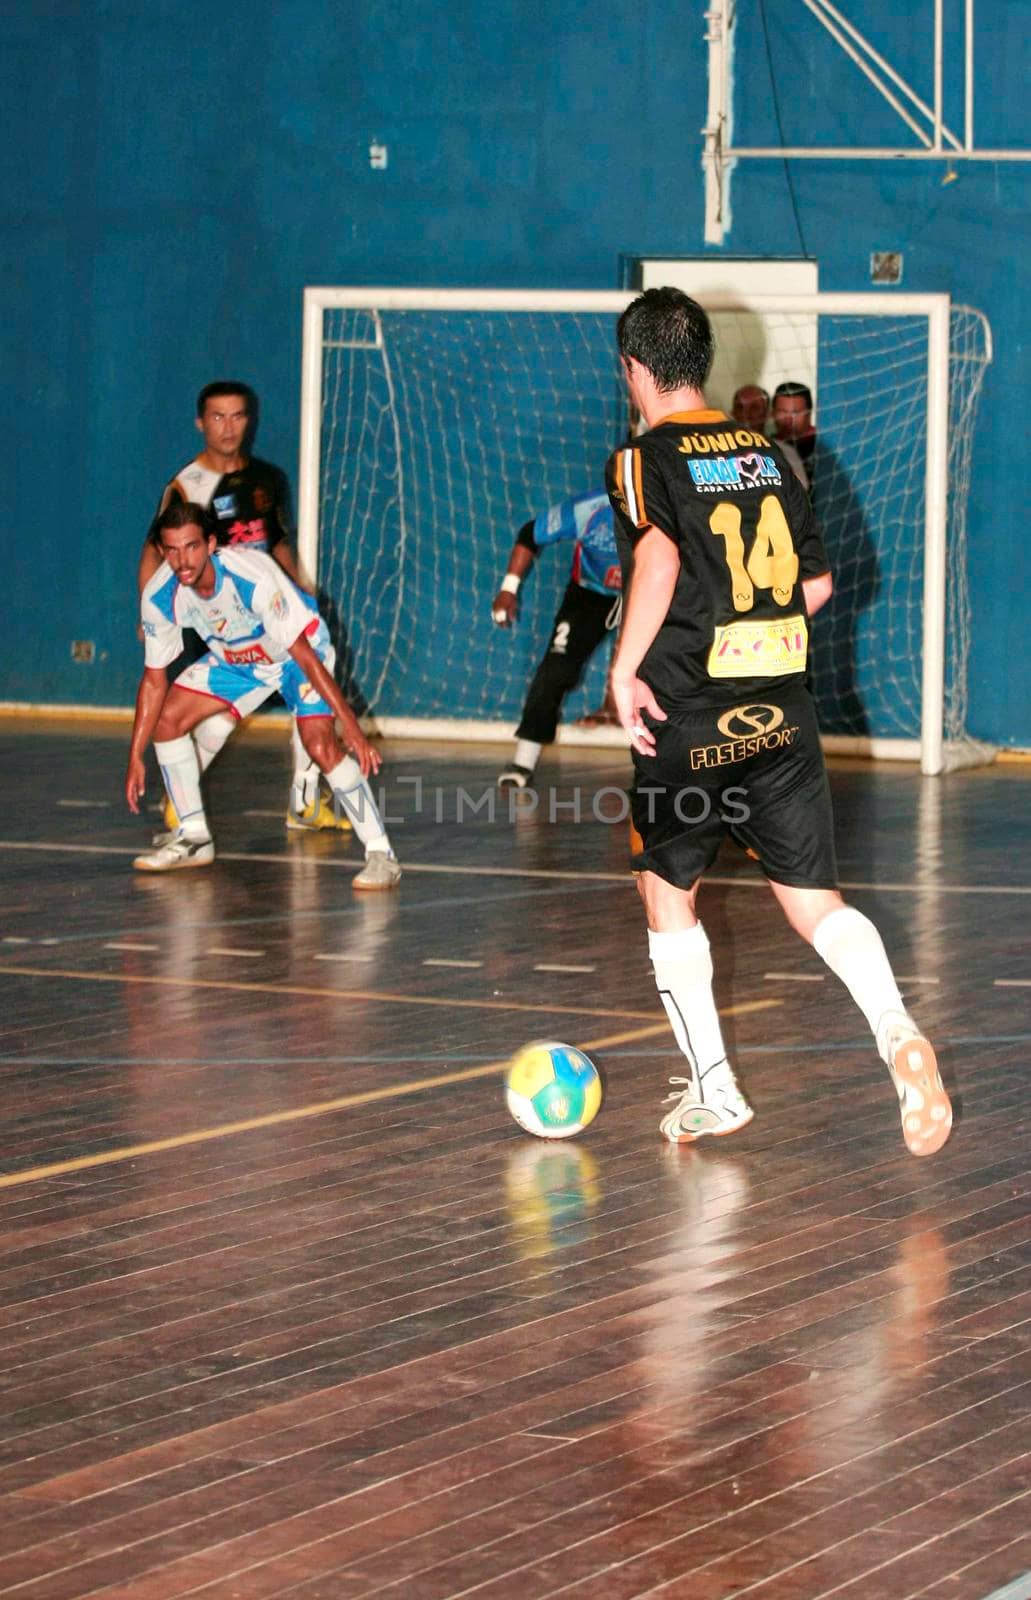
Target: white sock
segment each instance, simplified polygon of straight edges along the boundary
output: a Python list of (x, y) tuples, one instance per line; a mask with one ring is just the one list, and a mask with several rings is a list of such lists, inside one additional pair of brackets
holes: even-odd
[(658, 990), (678, 1044), (691, 1066), (691, 1076), (704, 1094), (704, 1079), (711, 1075), (710, 1082), (733, 1080), (726, 1053), (712, 989), (713, 967), (708, 939), (700, 922), (692, 928), (673, 932), (648, 931), (649, 949)]
[(196, 747), (200, 772), (204, 773), (221, 750), (237, 725), (237, 720), (227, 711), (216, 713), (197, 725), (191, 732)]
[(813, 938), (813, 946), (822, 959), (848, 989), (881, 1047), (881, 1023), (891, 1014), (910, 1020), (878, 931), (872, 922), (853, 907), (846, 906), (830, 912), (817, 926)]
[(353, 757), (347, 755), (337, 766), (323, 775), (333, 791), (335, 801), (342, 806), (352, 824), (354, 831), (365, 848), (366, 854), (377, 851), (393, 854), (392, 849), (370, 787)]
[(167, 741), (155, 741), (154, 748), (168, 795), (178, 815), (180, 827), (186, 836), (194, 839), (210, 837), (200, 790), (200, 770), (196, 746), (190, 735), (186, 734), (176, 739)]
[(293, 773), (291, 781), (291, 806), (298, 814), (307, 811), (314, 805), (318, 795), (319, 769), (304, 747), (295, 720), (291, 726), (291, 743), (293, 762)]
[(542, 748), (540, 743), (526, 739), (518, 739), (513, 760), (514, 765), (526, 768), (532, 773), (536, 767)]

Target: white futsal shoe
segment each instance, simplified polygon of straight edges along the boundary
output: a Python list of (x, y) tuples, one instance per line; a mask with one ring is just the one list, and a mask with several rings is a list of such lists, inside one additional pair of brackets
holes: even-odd
[(495, 785), (499, 788), (515, 788), (522, 789), (528, 787), (532, 782), (534, 774), (532, 769), (512, 762), (498, 774)]
[(211, 865), (216, 855), (211, 837), (191, 838), (180, 831), (173, 834), (169, 840), (158, 848), (134, 858), (133, 865), (136, 870), (151, 872), (163, 872)]
[(352, 888), (359, 891), (389, 890), (396, 887), (402, 875), (401, 865), (395, 857), (381, 850), (369, 851), (365, 865), (352, 881)]
[(892, 1013), (883, 1018), (878, 1031), (878, 1048), (897, 1090), (903, 1134), (907, 1147), (914, 1156), (934, 1154), (948, 1139), (952, 1126), (952, 1106), (941, 1080), (933, 1047), (905, 1013)]
[(728, 1063), (724, 1060), (716, 1064), (705, 1073), (700, 1081), (695, 1078), (671, 1077), (669, 1081), (673, 1086), (686, 1085), (682, 1090), (676, 1087), (665, 1098), (677, 1102), (663, 1117), (659, 1129), (670, 1143), (690, 1142), (705, 1135), (726, 1135), (738, 1130), (752, 1120), (754, 1113), (738, 1086)]

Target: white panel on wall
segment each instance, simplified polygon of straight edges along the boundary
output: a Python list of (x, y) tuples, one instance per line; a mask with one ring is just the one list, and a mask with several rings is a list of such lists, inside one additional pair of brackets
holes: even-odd
[[(775, 317), (750, 317), (746, 312), (713, 314), (718, 349), (706, 394), (711, 402), (729, 411), (735, 389), (753, 382), (771, 393), (780, 382), (790, 380), (806, 383), (814, 394), (814, 406), (818, 412), (817, 333), (816, 316), (781, 314)], [(704, 305), (707, 293), (737, 294), (747, 309), (749, 297), (759, 294), (810, 294), (819, 291), (817, 262), (798, 260), (736, 260), (707, 257), (701, 259), (639, 258), (641, 288), (669, 285), (680, 288)]]

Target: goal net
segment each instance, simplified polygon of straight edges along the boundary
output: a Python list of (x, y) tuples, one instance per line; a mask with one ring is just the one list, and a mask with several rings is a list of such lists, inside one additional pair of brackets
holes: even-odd
[[(489, 611), (521, 523), (563, 498), (601, 488), (605, 459), (627, 433), (627, 407), (614, 347), (614, 321), (628, 294), (308, 289), (306, 293), (300, 513), (301, 558), (328, 602), (348, 693), (387, 732), (473, 738), (510, 737), (569, 574), (569, 547), (546, 547), (522, 588), (517, 628), (498, 630)], [(814, 687), (822, 728), (832, 749), (921, 759), (926, 772), (985, 756), (966, 733), (969, 616), (965, 539), (971, 444), (979, 390), (992, 351), (984, 316), (938, 296), (814, 295), (749, 298), (747, 305), (709, 296), (719, 351), (708, 399), (728, 410), (736, 384), (801, 379), (812, 387), (817, 434), (811, 489), (835, 574), (835, 597), (814, 621)], [(603, 646), (564, 709), (565, 728), (602, 701), (609, 650)]]

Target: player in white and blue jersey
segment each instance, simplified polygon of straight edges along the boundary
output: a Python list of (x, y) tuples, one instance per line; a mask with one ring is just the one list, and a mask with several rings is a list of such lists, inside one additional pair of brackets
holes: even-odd
[[(197, 398), (195, 424), (204, 441), (204, 449), (166, 484), (157, 514), (175, 500), (200, 506), (208, 511), (223, 544), (261, 550), (270, 554), (296, 584), (301, 585), (289, 534), (289, 487), (282, 469), (249, 454), (249, 442), (257, 422), (258, 398), (248, 384), (228, 378), (205, 384)], [(293, 772), (285, 821), (288, 829), (318, 829), (350, 826), (319, 790), (319, 776), (294, 731), (292, 736)], [(194, 736), (202, 769), (206, 769), (233, 732), (233, 718), (218, 711), (198, 727)], [(139, 560), (138, 583), (141, 594), (163, 559), (154, 519)], [(177, 820), (166, 806), (165, 828), (174, 832)], [(189, 640), (185, 665), (196, 659), (194, 641)], [(154, 844), (167, 842), (164, 834), (156, 836)]]
[[(138, 870), (157, 872), (210, 864), (215, 854), (200, 792), (200, 764), (191, 731), (218, 709), (241, 721), (277, 691), (292, 712), (304, 749), (318, 767), (366, 850), (366, 866), (353, 882), (357, 889), (383, 889), (395, 886), (401, 872), (366, 779), (381, 763), (332, 677), (334, 650), (313, 598), (299, 590), (270, 555), (252, 549), (221, 548), (204, 507), (175, 500), (156, 519), (163, 562), (144, 588), (140, 603), (146, 662), (138, 693), (125, 787), (129, 808), (136, 813), (145, 788), (144, 753), (152, 738), (167, 792), (180, 824), (169, 841), (133, 861)], [(167, 667), (180, 655), (185, 628), (195, 631), (208, 647), (202, 659), (187, 667), (169, 688)], [(334, 717), (341, 723), (344, 745), (336, 737)]]
[(609, 631), (619, 624), (622, 573), (614, 537), (612, 510), (606, 491), (579, 495), (555, 505), (522, 526), (512, 548), (505, 577), (491, 607), (494, 623), (507, 628), (515, 619), (519, 586), (542, 547), (559, 542), (575, 542), (570, 578), (552, 626), (549, 645), (534, 674), (525, 701), (512, 762), (498, 775), (498, 786), (524, 787), (531, 781), (542, 747), (554, 740), (563, 699), (578, 684), (588, 660)]

